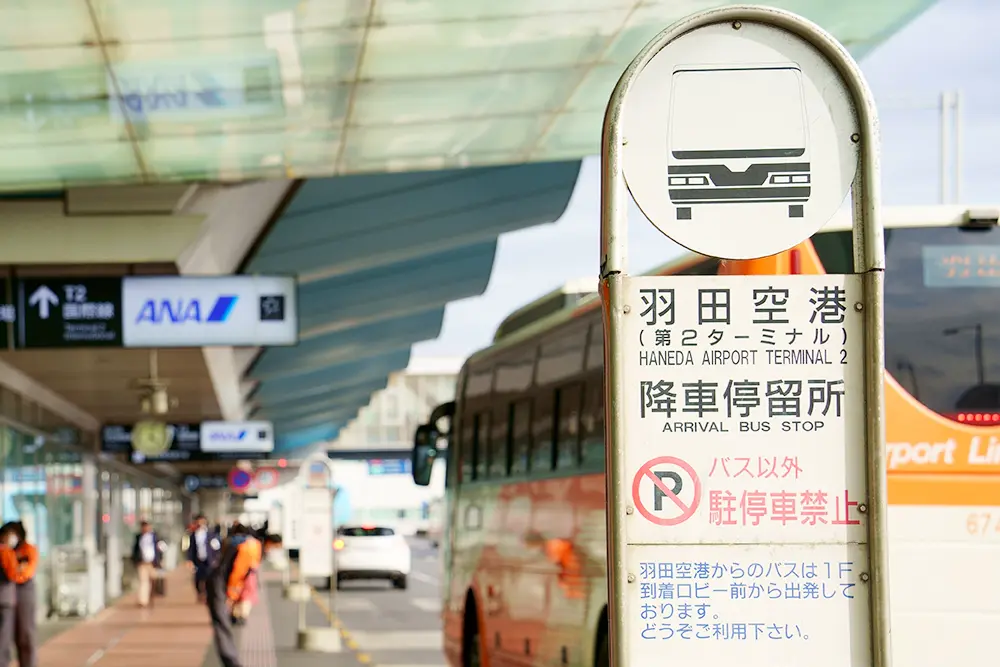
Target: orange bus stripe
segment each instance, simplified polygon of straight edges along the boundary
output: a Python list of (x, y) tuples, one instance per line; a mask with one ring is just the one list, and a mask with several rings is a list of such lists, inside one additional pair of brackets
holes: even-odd
[(888, 499), (890, 505), (929, 506), (1000, 506), (1000, 477), (979, 475), (946, 475), (938, 474), (920, 474), (892, 475), (888, 477)]

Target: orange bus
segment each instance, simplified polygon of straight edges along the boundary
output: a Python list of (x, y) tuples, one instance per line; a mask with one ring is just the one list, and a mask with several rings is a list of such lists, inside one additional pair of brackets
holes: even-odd
[[(605, 514), (602, 314), (594, 282), (557, 291), (513, 313), (500, 325), (493, 345), (469, 358), (459, 376), (455, 402), (446, 411), (450, 417), (447, 486), (448, 520), (443, 547), (445, 578), (442, 609), (445, 651), (453, 667), (552, 665), (601, 666), (608, 665)], [(890, 224), (886, 231), (886, 387), (890, 562), (894, 662), (902, 667), (939, 667), (960, 659), (963, 667), (995, 665), (996, 653), (991, 637), (1000, 625), (1000, 239), (996, 215), (966, 215), (952, 224), (926, 223)], [(665, 275), (844, 273), (852, 270), (851, 234), (839, 217), (813, 238), (786, 252), (763, 260), (726, 262), (690, 254), (654, 272)], [(426, 484), (437, 433), (436, 420), (419, 432), (414, 454), (414, 480)]]

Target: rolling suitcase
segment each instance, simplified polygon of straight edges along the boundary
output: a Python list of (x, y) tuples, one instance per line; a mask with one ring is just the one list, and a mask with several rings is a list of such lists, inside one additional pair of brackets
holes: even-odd
[(161, 571), (157, 571), (153, 580), (153, 595), (159, 597), (165, 596), (166, 592), (166, 585), (164, 573)]

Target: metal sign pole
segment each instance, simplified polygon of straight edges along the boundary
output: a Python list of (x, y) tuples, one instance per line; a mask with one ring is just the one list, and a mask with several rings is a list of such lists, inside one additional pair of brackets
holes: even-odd
[[(330, 575), (330, 591), (327, 597), (327, 603), (330, 607), (330, 628), (337, 628), (337, 559), (334, 555), (333, 562), (333, 574)], [(333, 533), (336, 537), (337, 531), (337, 488), (330, 489), (330, 523), (333, 527)]]
[[(611, 665), (626, 667), (647, 663), (656, 655), (645, 640), (671, 638), (672, 660), (685, 665), (690, 660), (768, 664), (768, 643), (754, 643), (752, 632), (778, 633), (796, 657), (826, 665), (891, 667), (887, 571), (883, 307), (885, 256), (879, 208), (879, 138), (874, 99), (856, 63), (837, 40), (803, 17), (769, 7), (731, 6), (690, 15), (659, 34), (631, 61), (611, 95), (604, 119), (601, 159), (601, 291), (605, 318), (608, 586)], [(774, 602), (757, 618), (723, 600), (706, 622), (688, 621), (688, 638), (678, 622), (662, 619), (668, 605), (653, 605), (680, 565), (715, 560), (721, 574), (739, 554), (782, 554), (819, 557), (834, 571), (833, 554), (841, 554), (837, 599), (815, 619), (804, 611), (780, 626), (767, 617), (782, 614)], [(777, 254), (804, 242), (833, 216), (848, 191), (852, 194), (854, 276), (629, 277), (627, 273), (627, 190), (647, 218), (672, 240), (700, 254), (725, 259), (752, 259)], [(727, 418), (735, 406), (749, 412), (762, 403), (727, 399), (728, 406), (707, 405), (707, 396), (723, 398), (718, 367), (729, 359), (705, 348), (708, 361), (678, 366), (669, 362), (671, 330), (675, 338), (732, 334), (730, 349), (761, 378), (793, 368), (818, 387), (842, 386), (836, 409), (810, 422), (779, 419), (769, 398), (760, 421)], [(761, 503), (751, 523), (744, 504), (742, 527), (722, 503), (752, 489), (728, 479), (721, 488), (707, 467), (738, 451), (777, 454), (783, 444), (823, 444), (796, 458), (808, 483), (841, 483), (836, 505), (803, 504), (790, 524)], [(748, 296), (783, 291), (792, 325), (810, 306), (788, 299), (814, 295), (812, 318), (824, 309), (822, 323), (842, 322), (843, 346), (833, 362), (822, 347), (812, 365), (771, 367), (772, 352), (736, 341), (750, 338), (735, 316), (762, 311), (731, 298)], [(707, 292), (725, 293), (725, 320), (703, 317)], [(792, 443), (781, 428), (756, 437), (753, 431), (787, 424), (805, 431)], [(684, 642), (704, 626), (716, 641)], [(722, 137), (726, 129), (745, 121), (746, 135)], [(801, 136), (779, 146), (774, 139), (790, 128)], [(715, 321), (723, 324), (681, 331), (685, 316), (699, 325)], [(719, 416), (700, 421), (686, 411), (699, 408)], [(797, 490), (785, 488), (776, 495), (798, 502)], [(826, 346), (830, 330), (816, 326), (816, 337)], [(786, 349), (775, 353), (806, 359), (809, 353)], [(820, 287), (838, 295), (820, 303)], [(676, 584), (699, 592), (695, 579)], [(709, 591), (701, 606), (716, 608)], [(697, 292), (697, 305), (680, 300)], [(871, 631), (867, 639), (856, 632), (863, 626)], [(745, 161), (729, 169), (731, 159)]]
[[(308, 518), (314, 515), (325, 514), (325, 519), (321, 520), (322, 525), (310, 524), (312, 529), (321, 534), (326, 530), (332, 531), (334, 518), (333, 509), (334, 498), (333, 489), (334, 472), (332, 464), (326, 456), (308, 458), (304, 463), (297, 480), (304, 486), (303, 505), (303, 517)], [(334, 591), (336, 578), (336, 573), (332, 539), (323, 538), (322, 546), (313, 544), (313, 548), (325, 549), (330, 556), (330, 566), (310, 572), (314, 576), (329, 576), (330, 590), (328, 597), (330, 604), (328, 626), (308, 627), (303, 614), (299, 630), (297, 645), (300, 649), (317, 652), (332, 653), (342, 651), (341, 636), (336, 626)], [(303, 560), (306, 548), (304, 527), (302, 545), (300, 552), (300, 578), (304, 587), (309, 591), (311, 600), (311, 590), (304, 584), (304, 575)], [(320, 463), (322, 472), (315, 480), (311, 479), (314, 473), (313, 467)]]

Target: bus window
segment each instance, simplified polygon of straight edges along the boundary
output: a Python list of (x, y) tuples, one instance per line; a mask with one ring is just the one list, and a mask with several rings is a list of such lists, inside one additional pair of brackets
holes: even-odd
[(488, 478), (498, 480), (508, 476), (508, 434), (510, 410), (493, 411), (490, 421), (490, 430), (491, 434), (488, 444), (489, 451), (488, 462)]
[(574, 321), (569, 326), (560, 328), (540, 346), (540, 354), (537, 366), (535, 381), (537, 386), (550, 386), (579, 375), (583, 371), (588, 329), (585, 323)]
[(601, 321), (595, 321), (590, 327), (586, 360), (586, 370), (603, 369), (604, 360), (603, 353), (603, 338), (604, 336), (603, 325)]
[(459, 477), (457, 481), (461, 484), (467, 483), (473, 480), (475, 449), (474, 437), (475, 433), (474, 420), (466, 416), (463, 420), (461, 431), (461, 436), (459, 446), (459, 457), (461, 462), (459, 469)]
[(581, 420), (581, 464), (589, 469), (594, 470), (602, 469), (604, 464), (604, 432), (603, 373), (588, 377), (584, 387), (584, 399), (586, 407)]
[(473, 479), (478, 480), (485, 479), (488, 475), (487, 470), (489, 453), (488, 448), (488, 438), (489, 416), (487, 412), (477, 414), (474, 418), (475, 437), (473, 447), (473, 470), (472, 468)]
[[(1000, 228), (965, 229), (957, 227), (931, 227), (927, 228), (894, 228), (886, 231), (885, 337), (887, 371), (917, 400), (940, 415), (961, 422), (994, 426), (1000, 423), (1000, 353), (1000, 309), (995, 308), (1000, 298)], [(816, 234), (812, 241), (827, 273), (846, 273), (852, 270), (851, 232)]]
[(522, 400), (512, 404), (511, 409), (510, 443), (511, 457), (510, 476), (526, 475), (529, 470), (529, 465), (531, 425), (531, 400)]
[(559, 388), (557, 397), (558, 415), (556, 445), (556, 470), (569, 470), (577, 467), (580, 456), (580, 415), (582, 396), (582, 385), (578, 383), (573, 383)]
[(553, 453), (554, 441), (553, 435), (554, 409), (554, 391), (544, 390), (534, 399), (531, 420), (532, 425), (531, 434), (532, 453), (530, 468), (532, 473), (543, 474), (552, 470), (554, 457)]

